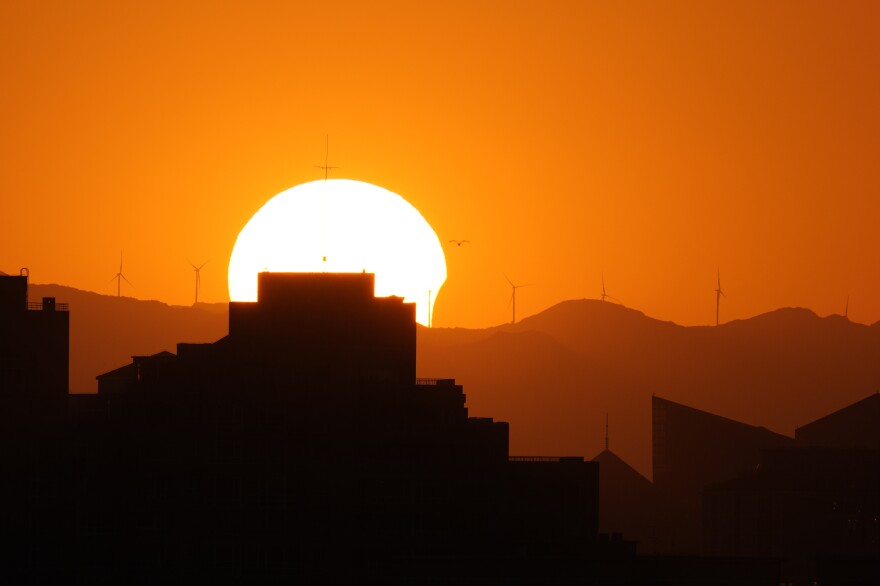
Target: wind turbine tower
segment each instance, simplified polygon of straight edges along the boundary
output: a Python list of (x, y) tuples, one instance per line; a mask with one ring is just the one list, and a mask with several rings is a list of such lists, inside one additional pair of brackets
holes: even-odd
[(504, 274), (505, 278), (510, 285), (512, 289), (512, 295), (511, 299), (512, 303), (512, 319), (511, 324), (515, 325), (516, 321), (515, 317), (516, 299), (516, 289), (523, 287), (530, 286), (531, 284), (516, 285), (505, 275)]
[(604, 274), (603, 272), (601, 281), (602, 283), (602, 292), (600, 298), (603, 303), (606, 299), (611, 299), (618, 302), (619, 303), (620, 301), (616, 298), (606, 293), (606, 290), (604, 280)]
[(719, 268), (717, 279), (717, 287), (715, 291), (716, 293), (716, 328), (719, 324), (720, 297), (724, 295), (724, 294), (721, 288), (720, 279), (720, 270)]
[(198, 299), (200, 287), (200, 270), (206, 265), (208, 261), (197, 267), (195, 264), (190, 261), (188, 261), (194, 270), (195, 272), (195, 298), (194, 305), (198, 303)]
[(109, 281), (117, 280), (117, 297), (120, 298), (121, 296), (121, 280), (125, 280), (129, 285), (132, 285), (130, 281), (125, 277), (122, 271), (123, 269), (123, 265), (122, 252), (120, 252), (120, 264), (118, 273)]

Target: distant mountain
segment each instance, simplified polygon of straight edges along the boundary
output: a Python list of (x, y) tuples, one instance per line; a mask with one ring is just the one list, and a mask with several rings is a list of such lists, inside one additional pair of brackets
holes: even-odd
[(880, 327), (853, 323), (840, 316), (819, 317), (807, 309), (788, 308), (714, 327), (685, 327), (647, 317), (643, 313), (615, 304), (593, 300), (565, 301), (517, 324), (482, 330), (419, 329), (418, 373), (422, 376), (451, 376), (464, 385), (472, 415), (497, 417), (511, 422), (511, 451), (523, 455), (596, 455), (602, 450), (605, 412), (610, 414), (610, 434), (616, 453), (646, 476), (651, 477), (651, 395), (655, 393), (668, 399), (791, 436), (796, 428), (866, 396), (880, 388)]
[[(853, 323), (840, 316), (819, 317), (807, 309), (788, 308), (714, 327), (686, 327), (652, 318), (621, 305), (595, 300), (565, 301), (516, 324), (480, 329), (418, 327), (418, 376), (454, 378), (465, 387), (470, 413), (511, 422), (511, 452), (518, 455), (583, 455), (590, 458), (603, 451), (605, 413), (609, 413), (611, 442), (614, 452), (650, 479), (651, 475), (651, 395), (655, 393), (667, 399), (791, 436), (796, 428), (876, 392), (880, 385), (880, 323), (869, 326)], [(227, 335), (227, 304), (201, 304), (191, 308), (97, 294), (55, 285), (30, 285), (31, 300), (50, 295), (71, 306), (71, 392), (95, 392), (95, 376), (128, 363), (132, 355), (154, 354), (162, 350), (176, 351), (177, 342), (210, 342)]]
[(70, 391), (76, 393), (97, 391), (96, 375), (130, 363), (132, 355), (149, 355), (164, 350), (175, 352), (177, 342), (211, 342), (227, 334), (227, 304), (199, 304), (194, 307), (171, 306), (157, 301), (142, 301), (127, 297), (108, 296), (63, 286), (29, 284), (29, 299), (37, 302), (43, 297), (55, 297), (59, 303), (68, 303), (70, 308)]

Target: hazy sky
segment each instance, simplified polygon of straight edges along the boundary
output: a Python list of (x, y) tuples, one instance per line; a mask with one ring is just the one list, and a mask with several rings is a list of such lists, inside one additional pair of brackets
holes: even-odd
[(435, 326), (488, 326), (510, 320), (510, 289), (502, 273), (517, 282), (536, 284), (517, 292), (517, 316), (532, 314), (565, 299), (599, 296), (603, 271), (608, 293), (649, 315), (690, 325), (714, 322), (715, 272), (720, 267), (723, 289), (722, 322), (786, 306), (807, 306), (821, 315), (842, 312), (849, 295), (851, 319), (868, 323), (880, 320), (880, 74), (880, 2), (783, 1), (689, 2), (504, 2), (3, 2), (0, 6), (0, 110), (3, 119), (0, 159), (0, 271), (30, 267), (32, 278), (114, 295), (119, 251), (125, 254), (126, 295), (178, 304), (191, 304), (194, 274), (186, 260), (209, 263), (202, 272), (202, 300), (226, 301), (226, 267), (237, 234), (254, 212), (276, 192), (322, 176), (325, 135), (329, 134), (335, 176), (369, 181), (400, 194), (421, 211), (443, 240), (468, 238), (472, 244), (447, 249), (449, 279), (435, 301)]

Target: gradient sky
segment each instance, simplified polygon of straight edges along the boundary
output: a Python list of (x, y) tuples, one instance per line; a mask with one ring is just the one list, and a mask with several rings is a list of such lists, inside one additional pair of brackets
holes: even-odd
[(807, 306), (821, 315), (842, 312), (849, 295), (851, 319), (871, 324), (880, 318), (880, 4), (874, 1), (504, 2), (3, 2), (0, 6), (0, 110), (3, 120), (0, 159), (0, 270), (12, 273), (27, 265), (34, 281), (114, 294), (119, 251), (124, 250), (128, 296), (191, 304), (194, 276), (187, 260), (209, 263), (202, 272), (202, 300), (226, 301), (226, 267), (238, 231), (272, 194), (319, 177), (328, 133), (335, 176), (368, 181), (399, 193), (423, 213), (442, 239), (470, 239), (472, 244), (447, 249), (449, 279), (435, 302), (434, 326), (488, 326), (510, 320), (509, 278), (534, 285), (517, 292), (518, 316), (530, 315), (565, 299), (599, 296), (603, 271), (608, 293), (650, 315), (688, 325), (714, 322), (715, 272), (720, 267), (723, 289), (722, 322), (785, 306)]

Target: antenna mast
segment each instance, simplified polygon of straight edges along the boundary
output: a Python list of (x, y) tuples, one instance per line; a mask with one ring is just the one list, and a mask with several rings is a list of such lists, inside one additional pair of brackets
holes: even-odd
[(325, 161), (324, 165), (317, 165), (316, 168), (323, 169), (325, 173), (325, 184), (328, 179), (329, 170), (334, 169), (338, 169), (338, 166), (329, 166), (329, 133), (326, 137), (326, 144)]
[(609, 417), (607, 412), (606, 411), (605, 432), (605, 450), (609, 450)]

